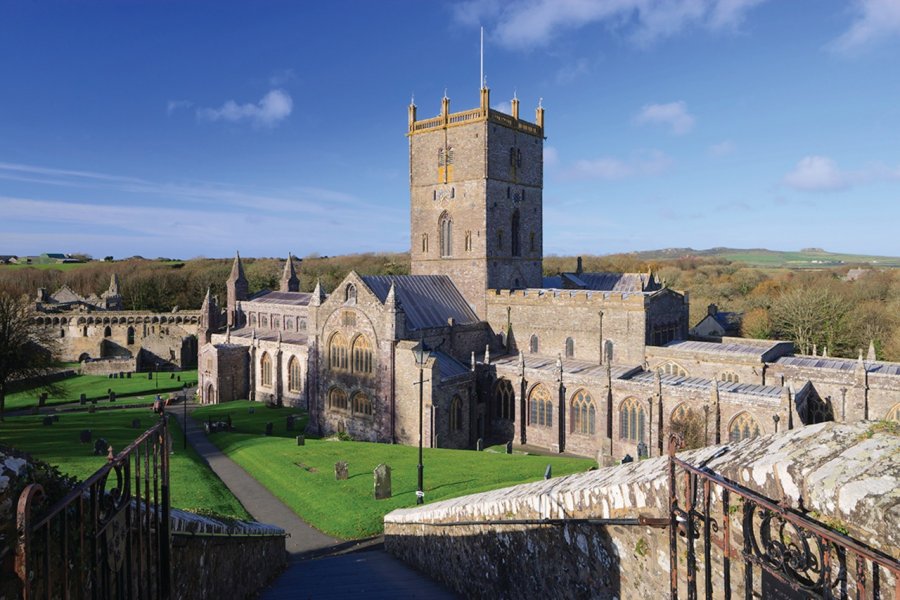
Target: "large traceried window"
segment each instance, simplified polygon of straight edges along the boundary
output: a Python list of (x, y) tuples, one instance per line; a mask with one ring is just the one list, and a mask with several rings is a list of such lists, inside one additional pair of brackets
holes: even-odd
[(295, 357), (291, 357), (288, 364), (288, 390), (292, 392), (299, 392), (302, 388), (302, 378), (300, 361)]
[(746, 412), (742, 412), (733, 419), (729, 427), (729, 438), (730, 442), (735, 443), (740, 441), (758, 436), (762, 433), (756, 420)]
[(439, 222), (440, 234), (440, 249), (442, 257), (448, 257), (452, 256), (452, 221), (450, 217), (447, 213), (443, 213), (440, 218)]
[(594, 435), (596, 431), (596, 410), (591, 394), (585, 390), (579, 390), (573, 395), (571, 403), (571, 432), (576, 433)]
[(331, 409), (344, 410), (348, 410), (348, 399), (347, 394), (342, 388), (334, 387), (328, 391), (328, 404)]
[(272, 384), (272, 359), (268, 353), (264, 353), (261, 358), (260, 362), (261, 372), (261, 384), (269, 388)]
[(515, 210), (512, 216), (511, 227), (511, 254), (516, 257), (521, 256), (520, 237), (520, 215), (518, 210)]
[(341, 332), (336, 332), (332, 337), (330, 341), (328, 350), (329, 364), (329, 368), (335, 370), (349, 370), (349, 362), (348, 358), (349, 352), (348, 344), (346, 339)]
[(454, 395), (450, 404), (450, 418), (449, 423), (451, 431), (458, 431), (462, 430), (463, 424), (463, 420), (462, 401), (458, 395)]
[(353, 341), (352, 350), (352, 369), (354, 373), (369, 375), (373, 372), (373, 357), (372, 346), (366, 337), (362, 335), (358, 335)]
[(634, 443), (645, 442), (645, 438), (646, 420), (644, 408), (635, 398), (626, 398), (620, 406), (620, 439)]
[(535, 426), (548, 427), (552, 427), (554, 406), (552, 402), (550, 392), (543, 384), (539, 384), (532, 389), (529, 397), (530, 417), (530, 424)]
[(367, 416), (372, 416), (373, 410), (372, 402), (368, 395), (362, 392), (356, 392), (352, 398), (351, 405), (353, 414)]
[(497, 418), (512, 420), (515, 418), (515, 396), (512, 384), (508, 379), (499, 379), (495, 393), (495, 398), (496, 414)]

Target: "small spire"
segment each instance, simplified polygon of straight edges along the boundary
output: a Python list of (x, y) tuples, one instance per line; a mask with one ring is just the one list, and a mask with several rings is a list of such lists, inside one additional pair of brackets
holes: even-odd
[(110, 279), (110, 284), (108, 290), (108, 295), (119, 295), (119, 280), (117, 274), (113, 273)]
[(874, 344), (874, 340), (870, 340), (870, 343), (868, 349), (867, 357), (867, 361), (872, 362), (877, 360), (876, 352)]
[(317, 277), (316, 285), (312, 293), (310, 304), (314, 306), (320, 306), (325, 299), (325, 295), (322, 289), (321, 284), (319, 279)]
[(476, 360), (475, 353), (473, 350), (471, 353), (471, 371), (474, 372), (476, 367)]
[(490, 349), (489, 345), (486, 345), (484, 359), (484, 364), (489, 365), (490, 365)]
[(235, 258), (233, 262), (231, 273), (229, 277), (229, 281), (232, 282), (242, 281), (247, 282), (239, 252), (236, 252)]
[(448, 88), (445, 87), (443, 97), (443, 99), (448, 99)]
[(414, 91), (411, 95), (411, 99), (410, 104), (411, 106), (415, 106), (415, 96)]
[(825, 346), (823, 346), (822, 357), (827, 357), (828, 355), (828, 350), (827, 345)]
[(300, 282), (294, 267), (292, 254), (289, 253), (284, 267), (280, 284), (280, 291), (285, 292), (299, 292), (299, 288)]
[(395, 283), (392, 278), (390, 287), (384, 303), (386, 307), (396, 310), (399, 309), (399, 303), (396, 297)]
[(538, 108), (541, 109), (543, 109), (542, 103), (543, 97), (539, 98)]

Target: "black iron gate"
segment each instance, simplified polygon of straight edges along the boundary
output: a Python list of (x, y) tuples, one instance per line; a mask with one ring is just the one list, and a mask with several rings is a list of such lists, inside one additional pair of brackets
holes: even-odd
[(108, 463), (53, 506), (44, 507), (42, 486), (35, 484), (28, 485), (19, 498), (17, 516), (18, 538), (16, 552), (16, 572), (21, 581), (24, 600), (35, 598), (150, 599), (167, 599), (170, 593), (169, 456), (166, 420), (164, 415), (157, 424), (143, 433), (130, 445), (116, 456), (109, 451)]
[[(731, 599), (734, 582), (739, 598), (807, 598), (888, 598), (893, 587), (893, 599), (900, 600), (900, 562), (881, 552), (810, 517), (806, 514), (768, 498), (718, 475), (704, 465), (692, 465), (676, 457), (677, 438), (672, 437), (669, 446), (670, 551), (671, 599), (677, 599), (679, 592), (679, 563), (683, 562), (687, 578), (680, 584), (690, 600), (698, 598), (698, 572), (702, 573), (704, 597)], [(697, 547), (702, 551), (702, 562), (698, 570)], [(679, 556), (679, 543), (684, 543), (685, 552)]]

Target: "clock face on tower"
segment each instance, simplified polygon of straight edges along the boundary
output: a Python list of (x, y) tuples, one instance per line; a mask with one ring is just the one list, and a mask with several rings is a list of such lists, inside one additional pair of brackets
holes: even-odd
[(435, 189), (433, 197), (435, 201), (442, 201), (452, 199), (455, 197), (455, 188), (450, 187), (450, 188), (443, 187)]

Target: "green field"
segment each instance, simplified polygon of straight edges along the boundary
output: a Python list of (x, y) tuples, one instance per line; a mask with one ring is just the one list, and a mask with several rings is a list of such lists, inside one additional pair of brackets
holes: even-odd
[(0, 265), (0, 269), (20, 270), (23, 269), (31, 268), (43, 270), (50, 270), (69, 271), (83, 267), (91, 263), (46, 263), (42, 264), (14, 264)]
[[(186, 382), (190, 388), (197, 383), (197, 370), (188, 370), (175, 373), (176, 377), (181, 376), (181, 382), (171, 378), (168, 372), (154, 373), (154, 379), (147, 379), (147, 373), (133, 373), (131, 379), (111, 379), (102, 375), (79, 375), (56, 383), (57, 391), (48, 393), (47, 405), (78, 401), (82, 393), (86, 394), (88, 399), (107, 400), (109, 388), (116, 392), (117, 398), (127, 398), (129, 403), (142, 402), (152, 402), (157, 392), (161, 394), (167, 392), (181, 389)], [(39, 396), (42, 390), (36, 387), (7, 394), (5, 410), (21, 409), (37, 406)]]
[[(353, 539), (379, 534), (383, 529), (383, 516), (394, 508), (415, 506), (417, 447), (308, 438), (304, 446), (297, 446), (293, 432), (287, 432), (283, 417), (276, 420), (267, 416), (286, 409), (267, 409), (262, 404), (243, 401), (196, 409), (194, 418), (203, 421), (214, 414), (214, 420), (231, 413), (233, 426), (240, 432), (213, 434), (210, 438), (218, 447), (306, 521), (327, 534), (346, 539)], [(584, 471), (597, 464), (588, 459), (498, 454), (460, 450), (424, 449), (424, 474), (426, 501), (431, 502), (541, 479), (548, 463), (552, 465), (554, 476)], [(373, 469), (382, 462), (392, 467), (393, 498), (374, 501)], [(349, 462), (349, 480), (335, 481), (334, 463), (341, 460)], [(272, 438), (239, 431), (260, 431), (266, 420), (274, 421), (275, 430)], [(250, 405), (257, 407), (253, 415), (247, 414)]]
[(764, 268), (817, 269), (866, 265), (875, 268), (900, 268), (900, 257), (894, 257), (833, 253), (818, 249), (806, 249), (799, 251), (776, 251), (764, 249), (749, 249), (715, 248), (703, 250), (697, 250), (690, 248), (671, 248), (668, 249), (636, 252), (632, 254), (648, 260), (668, 260), (689, 257), (718, 258)]
[[(157, 419), (149, 409), (100, 410), (93, 414), (86, 412), (62, 413), (58, 422), (48, 426), (42, 426), (43, 416), (10, 417), (0, 424), (0, 439), (3, 443), (32, 454), (36, 457), (58, 467), (62, 472), (82, 479), (92, 474), (106, 462), (106, 456), (93, 456), (93, 444), (80, 444), (79, 435), (83, 429), (92, 429), (94, 440), (105, 438), (117, 453), (133, 441), (137, 436), (155, 423)], [(174, 451), (170, 463), (171, 502), (173, 507), (202, 512), (209, 512), (240, 519), (250, 519), (249, 515), (226, 487), (189, 446), (185, 452), (182, 447), (182, 434), (175, 419), (169, 419), (169, 426)], [(135, 430), (131, 425), (134, 418), (140, 418), (141, 427)]]

